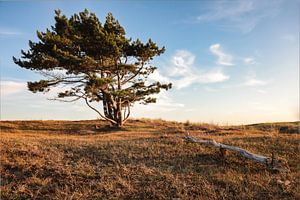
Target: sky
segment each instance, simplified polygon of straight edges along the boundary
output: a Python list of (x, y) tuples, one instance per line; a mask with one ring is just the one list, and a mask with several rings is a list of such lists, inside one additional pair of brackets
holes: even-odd
[(284, 1), (280, 0), (265, 1), (261, 0), (198, 1), (194, 0), (156, 1), (86, 1), (28, 1), (0, 1), (0, 55), (1, 77), (1, 120), (36, 120), (59, 119), (67, 120), (94, 119), (98, 117), (96, 113), (88, 108), (83, 101), (71, 103), (66, 103), (50, 100), (55, 94), (55, 90), (46, 94), (35, 94), (28, 91), (26, 87), (27, 81), (36, 81), (41, 79), (41, 75), (33, 71), (23, 69), (13, 63), (12, 56), (20, 57), (20, 51), (29, 49), (28, 40), (38, 41), (36, 31), (44, 31), (54, 25), (54, 10), (59, 9), (68, 17), (85, 9), (95, 13), (102, 22), (108, 12), (112, 12), (115, 17), (125, 29), (127, 36), (135, 39), (139, 38), (145, 42), (150, 38), (160, 46), (165, 46), (166, 52), (153, 60), (152, 64), (159, 69), (149, 77), (150, 81), (173, 82), (173, 89), (157, 95), (158, 100), (156, 104), (143, 105), (135, 104), (132, 111), (132, 118), (158, 118), (169, 120), (212, 123), (219, 124), (246, 124), (263, 122), (292, 121), (299, 120), (299, 1), (295, 0)]

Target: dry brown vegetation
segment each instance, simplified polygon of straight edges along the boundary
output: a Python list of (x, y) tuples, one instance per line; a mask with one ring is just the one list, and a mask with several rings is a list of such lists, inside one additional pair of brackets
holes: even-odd
[[(261, 124), (245, 126), (228, 126), (224, 127), (207, 124), (198, 124), (170, 122), (159, 120), (131, 120), (123, 130), (115, 130), (108, 128), (106, 122), (91, 121), (0, 121), (1, 133), (1, 199), (300, 199), (299, 182), (300, 178), (299, 155), (299, 123), (291, 123)], [(239, 146), (252, 152), (269, 156), (274, 151), (279, 158), (286, 160), (289, 166), (289, 171), (277, 173), (272, 172), (263, 165), (247, 160), (234, 153), (230, 153), (223, 159), (217, 150), (206, 146), (185, 142), (182, 138), (185, 130), (195, 137), (213, 139), (219, 142)]]

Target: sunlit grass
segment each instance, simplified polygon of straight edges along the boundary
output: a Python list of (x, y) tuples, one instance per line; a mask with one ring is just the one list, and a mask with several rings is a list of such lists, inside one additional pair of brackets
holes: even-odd
[[(1, 199), (148, 199), (170, 199), (174, 198), (187, 199), (296, 199), (300, 197), (299, 181), (300, 177), (299, 160), (299, 134), (292, 134), (280, 133), (280, 124), (276, 124), (277, 128), (269, 129), (262, 129), (263, 125), (243, 126), (221, 126), (205, 124), (182, 123), (142, 119), (144, 120), (131, 120), (123, 130), (112, 130), (107, 127), (108, 124), (102, 121), (34, 121), (0, 122), (1, 132)], [(269, 156), (274, 152), (281, 158), (287, 160), (290, 168), (290, 172), (274, 173), (264, 166), (242, 158), (231, 152), (225, 159), (220, 157), (216, 149), (197, 144), (187, 143), (181, 138), (187, 131), (195, 137), (213, 139), (228, 144), (239, 146), (253, 152)], [(288, 123), (281, 126), (297, 127), (298, 123)]]

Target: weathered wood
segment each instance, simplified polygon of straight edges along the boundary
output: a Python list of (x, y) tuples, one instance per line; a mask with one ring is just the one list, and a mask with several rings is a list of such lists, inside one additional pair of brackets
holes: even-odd
[(265, 156), (252, 153), (246, 150), (239, 147), (227, 145), (225, 144), (219, 143), (212, 139), (210, 140), (206, 140), (195, 138), (191, 136), (189, 134), (185, 136), (185, 139), (190, 142), (203, 144), (213, 146), (220, 149), (221, 153), (225, 151), (223, 150), (229, 150), (237, 152), (244, 157), (248, 158), (249, 159), (263, 164), (275, 170), (280, 170), (281, 166), (277, 165), (280, 163), (274, 156), (274, 154), (270, 157)]

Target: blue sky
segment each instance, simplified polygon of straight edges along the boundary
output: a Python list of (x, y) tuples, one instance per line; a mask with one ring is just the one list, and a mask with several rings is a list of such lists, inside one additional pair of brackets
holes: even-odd
[(28, 50), (28, 40), (37, 41), (36, 30), (43, 31), (54, 23), (54, 10), (59, 8), (67, 17), (86, 9), (96, 13), (102, 22), (107, 13), (111, 11), (125, 29), (128, 37), (139, 38), (144, 41), (151, 37), (159, 46), (166, 46), (166, 52), (152, 62), (160, 69), (149, 79), (165, 82), (171, 81), (174, 85), (173, 90), (159, 94), (157, 104), (145, 106), (137, 105), (133, 108), (133, 117), (161, 118), (171, 120), (202, 122), (225, 124), (242, 124), (271, 121), (290, 121), (299, 120), (299, 1), (295, 0), (285, 1), (276, 0), (272, 1), (254, 0), (208, 1), (72, 1), (6, 1), (0, 1), (0, 38), (1, 94), (1, 119), (96, 119), (97, 114), (87, 108), (83, 102), (69, 103), (54, 102), (47, 100), (56, 93), (42, 94), (33, 94), (26, 90), (26, 82), (40, 79), (39, 73), (20, 68), (12, 62), (12, 56), (20, 57), (20, 49)]

